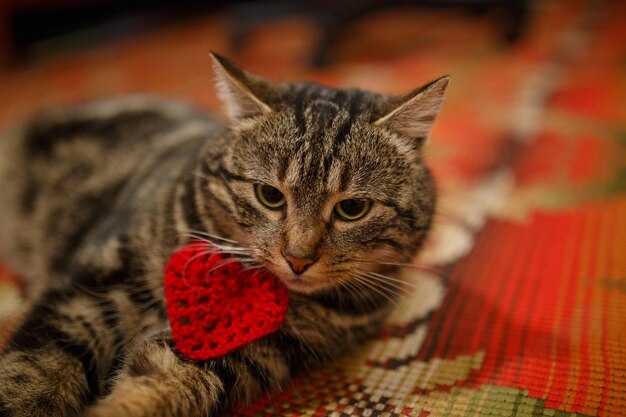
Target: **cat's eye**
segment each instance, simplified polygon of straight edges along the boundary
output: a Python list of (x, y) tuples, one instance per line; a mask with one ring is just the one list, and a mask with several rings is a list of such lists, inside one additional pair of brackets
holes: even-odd
[(275, 210), (280, 209), (284, 205), (286, 201), (285, 197), (279, 190), (274, 187), (268, 185), (262, 184), (255, 184), (254, 186), (256, 195), (260, 202), (265, 206), (271, 209)]
[(349, 199), (342, 201), (335, 206), (335, 212), (339, 217), (341, 219), (345, 221), (353, 221), (362, 218), (369, 210), (371, 206), (371, 202), (369, 200), (357, 199)]

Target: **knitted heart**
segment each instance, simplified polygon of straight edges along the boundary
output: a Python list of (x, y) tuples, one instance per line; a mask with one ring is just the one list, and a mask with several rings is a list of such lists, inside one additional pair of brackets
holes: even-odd
[(165, 284), (166, 306), (174, 342), (178, 351), (186, 357), (193, 360), (205, 360), (220, 357), (277, 330), (285, 318), (288, 302), (288, 292), (285, 286), (272, 274), (257, 269), (247, 270), (231, 256), (216, 251), (205, 243), (192, 243), (172, 255), (165, 269)]

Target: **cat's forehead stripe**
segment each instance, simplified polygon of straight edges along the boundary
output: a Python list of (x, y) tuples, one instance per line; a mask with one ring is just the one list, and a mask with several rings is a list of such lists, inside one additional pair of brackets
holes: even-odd
[(290, 159), (287, 169), (279, 174), (292, 184), (305, 184), (319, 192), (336, 192), (346, 185), (349, 173), (345, 163), (332, 163), (338, 158), (343, 144), (357, 118), (363, 113), (361, 95), (359, 91), (349, 91), (324, 88), (314, 85), (307, 85), (291, 93), (291, 106), (298, 135), (305, 140), (296, 148), (296, 154)]
[(288, 183), (294, 185), (303, 185), (311, 191), (319, 192), (338, 192), (342, 184), (342, 180), (345, 176), (345, 168), (338, 158), (340, 147), (349, 131), (354, 119), (352, 114), (342, 110), (337, 104), (317, 99), (306, 108), (306, 132), (303, 138), (297, 142), (296, 154), (290, 159), (285, 178)]

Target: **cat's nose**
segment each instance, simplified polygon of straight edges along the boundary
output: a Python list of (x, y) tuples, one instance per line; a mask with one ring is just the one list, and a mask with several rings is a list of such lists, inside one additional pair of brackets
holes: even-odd
[(293, 256), (288, 253), (284, 253), (283, 256), (289, 265), (292, 270), (295, 274), (300, 274), (307, 270), (310, 266), (316, 262), (316, 259), (309, 257), (299, 257)]

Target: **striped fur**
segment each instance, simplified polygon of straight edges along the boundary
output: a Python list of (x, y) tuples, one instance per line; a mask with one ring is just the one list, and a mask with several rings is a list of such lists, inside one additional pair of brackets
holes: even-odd
[[(333, 89), (310, 83), (272, 84), (241, 70), (215, 55), (218, 86), (232, 120), (226, 125), (186, 106), (151, 98), (133, 97), (51, 111), (5, 134), (0, 141), (0, 186), (4, 193), (0, 220), (0, 258), (27, 279), (32, 309), (0, 359), (0, 416), (208, 416), (235, 402), (250, 401), (261, 392), (284, 386), (290, 378), (334, 358), (373, 335), (388, 312), (397, 291), (396, 265), (411, 260), (429, 230), (435, 202), (434, 183), (420, 156), (422, 143), (439, 107), (447, 79), (437, 81), (398, 99), (362, 91)], [(290, 308), (281, 330), (218, 360), (198, 362), (183, 359), (173, 346), (165, 312), (161, 280), (163, 267), (172, 251), (193, 239), (206, 239), (240, 257), (242, 262), (272, 270), (291, 290)], [(342, 222), (333, 215), (333, 206), (344, 198), (366, 198), (374, 202), (368, 215), (356, 222)], [(264, 183), (280, 189), (287, 197), (286, 210), (269, 211), (255, 199), (252, 183)], [(281, 254), (285, 252), (316, 255), (317, 262), (301, 276), (292, 274)]]

